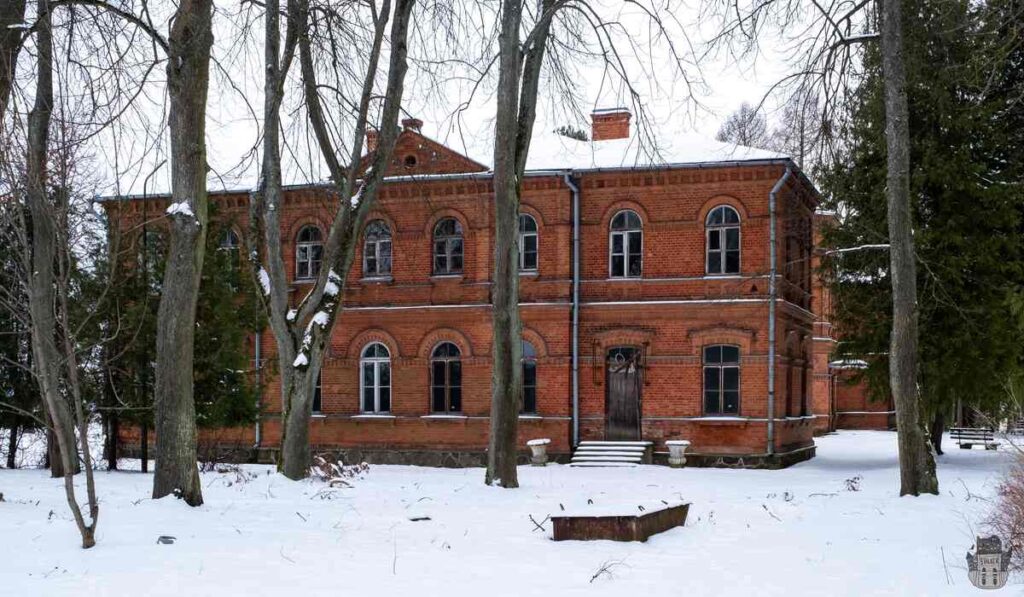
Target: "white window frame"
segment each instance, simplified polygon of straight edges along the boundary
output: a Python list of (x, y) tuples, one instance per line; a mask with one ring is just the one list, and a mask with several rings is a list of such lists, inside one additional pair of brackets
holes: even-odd
[[(393, 382), (393, 371), (391, 367), (390, 351), (387, 346), (379, 342), (372, 342), (365, 347), (361, 353), (359, 365), (359, 397), (360, 411), (365, 414), (389, 414), (391, 409), (381, 411), (380, 400), (380, 391), (382, 387), (380, 379), (381, 364), (386, 364), (391, 374), (390, 378)], [(365, 365), (372, 365), (374, 374), (373, 387), (374, 410), (365, 410), (363, 400), (365, 389), (364, 369)], [(369, 357), (365, 356), (370, 348), (378, 345), (382, 347), (388, 356), (384, 357)], [(388, 384), (390, 398), (389, 401), (393, 404), (392, 382)]]
[[(609, 224), (608, 267), (609, 279), (639, 279), (643, 277), (644, 236), (643, 231), (643, 220), (636, 211), (629, 209), (618, 210), (611, 219)], [(630, 234), (639, 234), (640, 242), (639, 252), (640, 270), (638, 274), (632, 276), (629, 271), (629, 260), (630, 254), (628, 242)], [(640, 223), (639, 228), (629, 228), (622, 230), (614, 230), (614, 223), (618, 216), (632, 212)], [(623, 275), (615, 275), (613, 269), (613, 261), (615, 256), (620, 254), (614, 253), (614, 238), (621, 235), (623, 251), (621, 255), (623, 259)]]
[[(532, 215), (525, 213), (520, 213), (518, 224), (519, 229), (518, 236), (518, 243), (519, 272), (536, 273), (539, 269), (539, 259), (540, 255), (539, 238), (539, 228), (536, 220)], [(526, 267), (525, 262), (525, 241), (527, 237), (533, 237), (535, 246), (535, 265), (532, 267)], [(529, 219), (533, 224), (533, 230), (524, 232), (522, 229), (522, 222), (523, 218)]]
[[(316, 225), (308, 224), (301, 228), (296, 236), (295, 259), (295, 280), (310, 280), (314, 279), (319, 275), (319, 271), (322, 267), (323, 253), (323, 247), (322, 232)], [(321, 239), (314, 241), (300, 241), (298, 240), (308, 228), (316, 231)], [(317, 266), (317, 272), (312, 272), (312, 265), (314, 261), (311, 256), (313, 247), (320, 247), (321, 254), (319, 260), (316, 260)], [(307, 275), (304, 276), (300, 275), (300, 263), (306, 263), (307, 267)], [(303, 249), (305, 249), (306, 255), (305, 259), (301, 259), (300, 255)]]
[[(742, 236), (741, 219), (738, 211), (730, 205), (718, 205), (709, 211), (705, 221), (705, 273), (709, 276), (736, 276), (742, 271)], [(726, 271), (727, 252), (727, 233), (734, 228), (737, 232), (737, 251), (738, 260), (736, 272)], [(721, 224), (711, 225), (707, 223), (715, 212), (722, 209), (728, 210), (736, 214), (737, 224)], [(712, 254), (710, 239), (712, 231), (719, 231), (719, 249), (713, 251), (720, 255), (720, 266), (719, 271), (713, 272), (710, 267), (710, 258)]]
[[(387, 278), (391, 277), (393, 268), (393, 236), (389, 225), (383, 220), (378, 219), (370, 222), (364, 229), (364, 238), (362, 260), (362, 269), (364, 277), (369, 278)], [(379, 237), (372, 240), (368, 239), (367, 234), (371, 226), (378, 223), (386, 233), (386, 238)], [(388, 246), (389, 261), (388, 271), (384, 272), (380, 271), (381, 257), (381, 248), (385, 242)], [(376, 265), (376, 271), (370, 271), (368, 266), (367, 253), (367, 246), (373, 245), (373, 253)]]

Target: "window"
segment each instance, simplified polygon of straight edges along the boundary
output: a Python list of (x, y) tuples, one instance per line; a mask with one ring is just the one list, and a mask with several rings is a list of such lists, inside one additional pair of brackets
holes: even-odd
[(361, 374), (360, 379), (360, 392), (362, 399), (362, 412), (367, 413), (386, 413), (391, 411), (391, 378), (390, 355), (387, 347), (380, 343), (372, 343), (365, 348), (362, 353), (360, 363)]
[(735, 415), (739, 413), (739, 348), (735, 346), (709, 346), (704, 348), (703, 360), (704, 384), (704, 407), (705, 415)]
[(615, 278), (633, 278), (640, 277), (642, 273), (642, 226), (640, 218), (633, 210), (622, 210), (612, 218), (609, 247), (610, 259), (610, 277)]
[(322, 413), (322, 370), (318, 375), (314, 389), (312, 408), (312, 414), (317, 415)]
[(443, 342), (434, 349), (431, 355), (431, 410), (435, 413), (456, 413), (461, 412), (461, 369), (460, 352), (457, 346), (449, 342)]
[(240, 245), (240, 241), (238, 233), (232, 228), (229, 227), (224, 229), (219, 242), (219, 248), (223, 250), (237, 250)]
[(715, 208), (708, 214), (706, 222), (706, 247), (707, 251), (706, 266), (707, 274), (715, 275), (740, 273), (740, 221), (737, 212), (729, 206), (720, 206)]
[(390, 276), (392, 267), (392, 238), (390, 228), (383, 220), (374, 220), (367, 225), (364, 234), (363, 271), (364, 276), (369, 278)]
[(538, 268), (538, 230), (536, 221), (531, 215), (521, 214), (519, 218), (519, 270), (526, 272), (535, 272)]
[(531, 343), (524, 340), (522, 343), (522, 397), (521, 412), (531, 414), (537, 412), (537, 377), (536, 352), (534, 347)]
[(296, 244), (296, 279), (309, 279), (317, 277), (320, 271), (323, 249), (320, 229), (314, 226), (305, 226), (299, 231)]
[(461, 224), (453, 218), (441, 219), (435, 226), (433, 237), (433, 274), (440, 275), (461, 274), (463, 269), (463, 230)]

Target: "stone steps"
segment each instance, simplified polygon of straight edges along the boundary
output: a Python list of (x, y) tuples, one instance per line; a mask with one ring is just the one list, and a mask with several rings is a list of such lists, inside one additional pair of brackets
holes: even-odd
[(651, 463), (654, 442), (636, 441), (585, 441), (580, 443), (571, 460), (570, 466), (577, 467), (628, 467)]

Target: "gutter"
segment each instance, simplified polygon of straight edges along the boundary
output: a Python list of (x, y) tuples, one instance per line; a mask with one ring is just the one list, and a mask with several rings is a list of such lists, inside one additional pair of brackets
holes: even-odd
[(574, 449), (579, 443), (579, 334), (580, 284), (580, 188), (570, 172), (565, 172), (562, 177), (572, 194), (572, 278), (571, 339), (571, 390), (572, 412), (572, 445)]
[(772, 188), (769, 194), (769, 208), (770, 222), (769, 245), (770, 272), (769, 276), (768, 331), (768, 360), (767, 445), (767, 453), (770, 457), (775, 454), (775, 388), (776, 366), (776, 325), (777, 281), (777, 194), (792, 175), (793, 171), (791, 164), (787, 164), (785, 172)]
[(256, 390), (257, 395), (256, 400), (257, 409), (255, 425), (255, 433), (254, 448), (258, 450), (261, 446), (261, 430), (262, 432), (260, 410), (262, 406), (262, 378), (261, 355), (261, 332), (255, 332), (254, 340), (255, 348), (254, 359), (255, 357), (256, 383), (257, 383)]

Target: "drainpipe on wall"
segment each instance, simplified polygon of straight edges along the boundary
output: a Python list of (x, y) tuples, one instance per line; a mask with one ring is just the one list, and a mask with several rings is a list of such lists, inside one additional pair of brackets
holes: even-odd
[(572, 193), (572, 298), (571, 321), (571, 383), (572, 405), (572, 448), (579, 445), (579, 316), (580, 300), (579, 296), (580, 280), (580, 189), (570, 171), (564, 174), (564, 181)]
[[(260, 410), (262, 406), (262, 379), (261, 356), (261, 336), (260, 332), (255, 332), (254, 341), (255, 347), (255, 351), (254, 355), (255, 359), (256, 379), (256, 393), (257, 411), (255, 425), (255, 440), (254, 447), (257, 451), (261, 446), (261, 425)], [(256, 456), (258, 458), (258, 452)]]
[(792, 174), (792, 164), (787, 164), (785, 172), (772, 188), (769, 195), (769, 213), (770, 219), (769, 246), (770, 271), (769, 278), (768, 355), (767, 454), (772, 457), (775, 453), (775, 385), (776, 353), (776, 312), (777, 288), (777, 194)]

